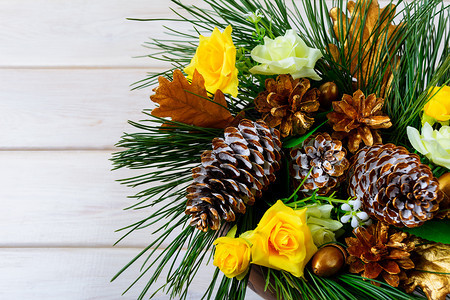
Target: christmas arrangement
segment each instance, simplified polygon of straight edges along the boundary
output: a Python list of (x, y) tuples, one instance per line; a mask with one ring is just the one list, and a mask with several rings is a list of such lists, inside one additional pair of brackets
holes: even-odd
[(122, 182), (140, 188), (130, 209), (153, 209), (148, 217), (122, 229), (125, 237), (138, 230), (149, 230), (153, 235), (152, 242), (113, 278), (118, 276), (132, 264), (143, 262), (136, 280), (148, 281), (138, 299), (150, 298), (164, 269), (164, 285), (156, 287), (177, 299), (185, 299), (199, 268), (209, 263), (217, 267), (204, 294), (204, 299), (244, 299), (248, 287), (267, 299), (445, 299), (450, 292), (450, 126), (450, 46), (449, 6), (438, 0), (394, 1), (380, 3), (376, 0), (330, 1), (203, 0), (203, 6), (188, 5), (178, 0), (171, 0), (175, 6), (173, 21), (182, 22), (184, 31), (168, 28), (171, 37), (149, 41), (153, 51), (150, 58), (169, 62), (173, 67), (158, 74), (154, 73), (135, 84), (135, 88), (153, 87), (150, 98), (157, 108), (144, 111), (145, 121), (129, 122), (140, 131), (124, 135), (117, 145), (121, 149), (112, 158), (115, 167), (145, 170), (139, 174)]

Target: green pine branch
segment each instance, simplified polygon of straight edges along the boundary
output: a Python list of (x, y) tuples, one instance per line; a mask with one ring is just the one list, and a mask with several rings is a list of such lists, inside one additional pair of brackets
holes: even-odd
[[(165, 284), (161, 288), (173, 298), (186, 299), (189, 286), (200, 266), (211, 259), (213, 251), (212, 242), (221, 233), (211, 232), (203, 233), (188, 225), (189, 217), (184, 214), (186, 189), (191, 181), (191, 168), (199, 164), (201, 152), (210, 148), (212, 139), (223, 134), (222, 130), (196, 127), (151, 116), (150, 111), (144, 111), (146, 120), (131, 123), (139, 132), (124, 135), (117, 146), (122, 150), (111, 157), (115, 168), (126, 168), (144, 170), (144, 174), (121, 180), (123, 184), (143, 189), (131, 198), (135, 201), (128, 209), (147, 209), (159, 204), (165, 205), (163, 209), (121, 229), (124, 235), (120, 241), (137, 230), (146, 230), (164, 220), (164, 225), (152, 231), (157, 238), (118, 273), (113, 280), (133, 264), (143, 260), (140, 274), (130, 287), (134, 286), (139, 280), (148, 280), (138, 299), (145, 298), (164, 270), (168, 271)], [(175, 18), (166, 20), (183, 22), (191, 30), (179, 31), (166, 27), (170, 36), (166, 39), (154, 39), (144, 45), (154, 51), (147, 57), (171, 63), (172, 69), (159, 73), (153, 73), (135, 84), (134, 89), (155, 86), (160, 75), (170, 79), (174, 69), (183, 69), (194, 55), (200, 34), (209, 35), (215, 26), (222, 30), (230, 23), (233, 27), (233, 40), (238, 49), (238, 62), (240, 78), (240, 99), (227, 98), (229, 110), (235, 115), (244, 108), (253, 117), (251, 109), (254, 97), (264, 88), (265, 77), (249, 75), (246, 71), (256, 63), (250, 59), (250, 51), (261, 42), (262, 37), (255, 33), (255, 24), (248, 20), (244, 14), (258, 12), (263, 16), (258, 24), (266, 36), (273, 38), (284, 34), (287, 29), (294, 27), (309, 46), (322, 49), (324, 56), (316, 66), (324, 79), (335, 81), (341, 92), (351, 93), (354, 89), (351, 71), (352, 58), (344, 52), (343, 37), (347, 35), (346, 29), (341, 26), (336, 36), (325, 0), (314, 1), (302, 0), (302, 10), (294, 2), (292, 12), (287, 8), (284, 0), (204, 0), (210, 8), (206, 10), (193, 6), (185, 5), (179, 0), (172, 0), (182, 10), (173, 10)], [(386, 110), (394, 122), (393, 132), (400, 136), (397, 141), (405, 143), (403, 127), (417, 124), (428, 86), (448, 83), (449, 73), (449, 36), (447, 7), (442, 6), (438, 0), (420, 0), (398, 6), (396, 15), (388, 14), (383, 17), (389, 20), (399, 17), (404, 23), (379, 55), (373, 73), (364, 75), (368, 80), (368, 85), (360, 87), (367, 93), (380, 91), (382, 78), (390, 65), (400, 63), (391, 92), (386, 102)], [(306, 280), (296, 278), (284, 272), (268, 270), (268, 284), (284, 299), (391, 299), (416, 299), (384, 284), (378, 288), (358, 276), (348, 274), (329, 279), (320, 278), (307, 271)], [(224, 277), (216, 270), (204, 299), (244, 299), (248, 278), (241, 281)], [(238, 233), (253, 229), (259, 220), (262, 209), (250, 208), (245, 216), (237, 219)], [(358, 65), (373, 51), (368, 44), (362, 45), (350, 44), (350, 48), (359, 46)], [(338, 62), (326, 50), (329, 44), (336, 44), (342, 53)], [(352, 18), (345, 9), (345, 1), (339, 0), (332, 5), (340, 8), (348, 18)], [(380, 28), (372, 36), (377, 39), (387, 39), (386, 31)], [(178, 236), (169, 241), (169, 233), (175, 230), (182, 230)], [(170, 244), (164, 250), (156, 250), (165, 243)], [(167, 121), (171, 126), (161, 127)], [(394, 141), (396, 137), (390, 136), (388, 140)], [(176, 263), (176, 258), (181, 259), (181, 263)], [(438, 20), (438, 25), (434, 26), (434, 20)], [(362, 32), (353, 33), (361, 36)], [(218, 291), (214, 297), (215, 287)]]

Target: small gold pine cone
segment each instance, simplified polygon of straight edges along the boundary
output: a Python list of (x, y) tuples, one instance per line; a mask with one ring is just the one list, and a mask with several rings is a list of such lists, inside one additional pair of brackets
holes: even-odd
[(361, 141), (367, 146), (371, 146), (377, 143), (382, 143), (381, 137), (377, 131), (377, 129), (392, 127), (392, 124), (389, 117), (383, 114), (381, 110), (384, 103), (384, 98), (377, 98), (373, 93), (366, 98), (362, 91), (358, 90), (352, 95), (344, 94), (341, 101), (335, 101), (332, 103), (334, 111), (326, 115), (333, 127), (334, 132), (332, 136), (341, 140), (348, 136), (348, 148), (351, 153), (355, 153), (360, 147)]
[(314, 122), (311, 113), (316, 112), (319, 108), (319, 103), (320, 91), (315, 88), (311, 89), (309, 80), (303, 78), (294, 80), (291, 75), (282, 74), (275, 79), (271, 78), (266, 80), (265, 85), (267, 90), (260, 93), (254, 100), (256, 108), (262, 115), (263, 120), (271, 127), (279, 127), (282, 138), (294, 134), (302, 135), (307, 132)]
[[(345, 239), (348, 246), (347, 251), (349, 255), (347, 262), (350, 266), (348, 270), (352, 273), (360, 273), (363, 277), (376, 280), (377, 278), (381, 277), (390, 285), (394, 287), (398, 287), (401, 280), (405, 280), (407, 276), (405, 270), (414, 269), (414, 264), (410, 257), (410, 252), (414, 250), (415, 246), (414, 242), (408, 240), (408, 234), (403, 232), (398, 232), (394, 229), (390, 229), (388, 224), (379, 221), (377, 224), (371, 224), (368, 228), (358, 227), (353, 232), (356, 237), (349, 237)], [(377, 285), (379, 284), (372, 282)]]

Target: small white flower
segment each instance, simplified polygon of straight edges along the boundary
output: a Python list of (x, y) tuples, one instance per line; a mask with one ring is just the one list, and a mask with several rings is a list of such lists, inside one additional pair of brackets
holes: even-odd
[(361, 207), (361, 200), (357, 199), (358, 200), (349, 200), (348, 203), (345, 203), (341, 205), (341, 209), (346, 212), (340, 219), (342, 223), (348, 223), (351, 219), (351, 226), (354, 228), (364, 225), (370, 225), (372, 221), (367, 213), (363, 211), (360, 211)]
[(264, 17), (259, 9), (258, 9), (254, 12), (250, 12), (243, 15), (247, 18), (245, 19), (255, 24), (257, 23)]
[(355, 200), (350, 200), (349, 203), (353, 208), (354, 211), (355, 209), (355, 211), (360, 209), (361, 207), (361, 200), (357, 199)]
[(342, 205), (341, 208), (342, 210), (347, 211), (351, 211), (352, 209), (349, 204), (346, 203)]
[(341, 220), (342, 223), (348, 223), (351, 217), (351, 216), (350, 214), (346, 214), (342, 216), (340, 220)]
[(368, 219), (369, 219), (369, 217), (367, 213), (365, 212), (359, 212), (355, 215), (361, 220), (364, 221)]

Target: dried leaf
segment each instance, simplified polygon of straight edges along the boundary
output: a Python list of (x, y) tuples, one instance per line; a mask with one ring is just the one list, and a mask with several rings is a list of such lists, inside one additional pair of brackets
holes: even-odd
[[(362, 83), (367, 85), (370, 79), (370, 76), (383, 60), (388, 58), (382, 56), (383, 51), (393, 43), (392, 39), (400, 25), (391, 25), (395, 15), (395, 4), (390, 4), (381, 10), (377, 0), (360, 0), (356, 3), (350, 0), (347, 4), (347, 9), (352, 17), (346, 18), (345, 14), (336, 7), (331, 9), (330, 14), (333, 21), (333, 26), (336, 36), (345, 45), (344, 57), (351, 62), (350, 69), (352, 76), (356, 78), (360, 87)], [(385, 97), (385, 91), (388, 91), (393, 78), (391, 67), (384, 73), (382, 88), (380, 95)], [(336, 45), (329, 45), (330, 50), (335, 60), (340, 63), (341, 55)], [(340, 32), (348, 33), (344, 37)], [(390, 56), (393, 56), (393, 50), (390, 50)]]
[(409, 293), (413, 291), (417, 286), (421, 287), (429, 299), (436, 300), (445, 300), (447, 294), (450, 294), (450, 275), (437, 273), (448, 273), (450, 269), (450, 245), (431, 242), (427, 243), (426, 241), (416, 237), (414, 237), (416, 248), (415, 252), (417, 255), (416, 265), (415, 269), (408, 273), (408, 277), (405, 282), (404, 285), (405, 290)]
[(216, 93), (213, 100), (209, 101), (203, 78), (196, 70), (194, 73), (192, 83), (189, 83), (180, 70), (173, 71), (173, 81), (171, 82), (163, 77), (159, 77), (159, 86), (154, 89), (155, 94), (150, 97), (152, 101), (161, 105), (152, 111), (152, 115), (159, 117), (171, 117), (172, 121), (180, 122), (201, 127), (214, 128), (226, 128), (233, 120), (231, 113), (226, 109), (227, 105), (224, 94), (219, 89)]

